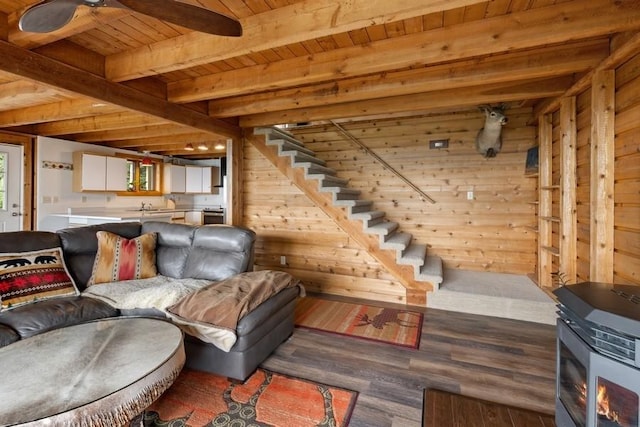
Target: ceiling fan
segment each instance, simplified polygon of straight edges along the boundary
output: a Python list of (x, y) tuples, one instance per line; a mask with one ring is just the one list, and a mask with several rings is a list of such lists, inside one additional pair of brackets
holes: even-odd
[(26, 32), (46, 33), (54, 31), (69, 23), (73, 17), (78, 6), (101, 7), (112, 7), (132, 10), (139, 13), (198, 31), (223, 36), (242, 36), (242, 28), (239, 22), (234, 19), (213, 11), (172, 0), (45, 0), (45, 1), (28, 9), (21, 17), (19, 21), (19, 29)]

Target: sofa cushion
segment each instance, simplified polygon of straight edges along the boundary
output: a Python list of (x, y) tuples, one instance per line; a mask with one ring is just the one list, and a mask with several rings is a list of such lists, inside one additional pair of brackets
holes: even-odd
[(142, 224), (142, 233), (154, 232), (158, 234), (158, 238), (156, 248), (156, 261), (159, 275), (175, 278), (184, 278), (183, 274), (187, 258), (190, 253), (194, 234), (197, 227), (185, 224), (174, 224), (163, 222), (149, 221)]
[(0, 253), (9, 253), (33, 251), (43, 249), (59, 247), (61, 246), (61, 241), (56, 233), (45, 231), (20, 231), (16, 232), (4, 232), (0, 233)]
[(55, 329), (102, 318), (118, 316), (118, 310), (98, 300), (78, 296), (71, 297), (51, 299), (17, 307), (9, 311), (0, 313), (0, 323), (10, 327), (18, 333), (22, 339)]
[(255, 241), (255, 233), (249, 229), (220, 225), (214, 226), (203, 226), (196, 229), (191, 250), (188, 257), (182, 277), (187, 277), (219, 281), (236, 274), (253, 270), (253, 248)]
[(156, 249), (157, 233), (147, 233), (132, 239), (128, 239), (113, 233), (105, 231), (98, 231), (96, 235), (98, 239), (98, 248), (91, 276), (87, 285), (128, 280), (149, 278), (157, 276), (156, 259)]
[(141, 224), (138, 222), (128, 222), (124, 223), (108, 223), (82, 227), (62, 229), (56, 232), (59, 237), (63, 250), (66, 264), (73, 279), (76, 285), (81, 291), (85, 289), (88, 281), (91, 276), (95, 257), (98, 247), (96, 232), (102, 230), (111, 232), (127, 238), (132, 238), (140, 235)]
[(0, 324), (0, 347), (2, 347), (12, 343), (20, 339), (19, 335), (14, 330), (7, 326)]
[(61, 248), (52, 248), (37, 251), (23, 252), (8, 254), (0, 254), (0, 310), (7, 310), (22, 305), (49, 298), (55, 298), (63, 296), (78, 295), (78, 291), (69, 275), (65, 265)]

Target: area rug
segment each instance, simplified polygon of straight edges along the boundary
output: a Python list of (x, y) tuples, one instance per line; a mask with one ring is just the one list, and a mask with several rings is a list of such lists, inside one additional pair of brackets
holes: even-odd
[(391, 344), (415, 349), (419, 347), (420, 338), (423, 321), (423, 313), (407, 310), (386, 308), (328, 300), (310, 297), (306, 297), (298, 300), (296, 307), (295, 320), (296, 326)]
[(347, 426), (357, 398), (357, 392), (330, 386), (259, 369), (243, 383), (235, 382), (227, 378), (199, 371), (184, 369), (171, 387), (145, 411), (144, 427), (166, 427), (243, 426), (305, 427), (321, 425), (326, 426)]

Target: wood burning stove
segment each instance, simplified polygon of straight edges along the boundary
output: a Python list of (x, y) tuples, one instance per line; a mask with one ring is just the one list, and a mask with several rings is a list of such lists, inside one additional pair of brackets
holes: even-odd
[(640, 427), (640, 287), (635, 286), (587, 282), (565, 286), (554, 291), (560, 303), (557, 325), (556, 423), (558, 427)]

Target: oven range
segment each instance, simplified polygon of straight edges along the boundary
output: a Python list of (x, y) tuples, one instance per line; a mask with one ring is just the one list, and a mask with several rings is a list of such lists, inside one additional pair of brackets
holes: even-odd
[(203, 209), (203, 224), (207, 225), (208, 224), (224, 224), (224, 217), (225, 213), (224, 208), (219, 207), (217, 208), (207, 208)]

